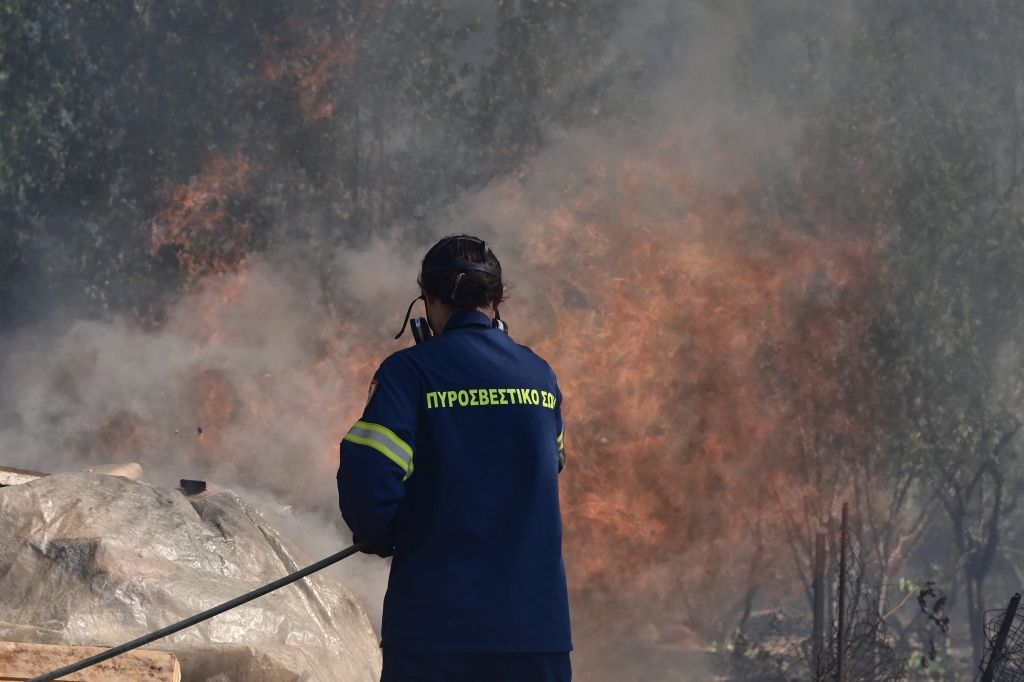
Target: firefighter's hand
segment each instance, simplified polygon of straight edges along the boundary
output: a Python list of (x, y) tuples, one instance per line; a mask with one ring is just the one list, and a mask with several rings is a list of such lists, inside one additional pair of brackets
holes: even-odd
[[(380, 557), (385, 558), (392, 556), (394, 551), (393, 542), (390, 537), (385, 537), (374, 542), (368, 543), (366, 547), (361, 550), (364, 553), (371, 554), (375, 554)], [(354, 543), (362, 543), (361, 539), (355, 536), (353, 537)]]

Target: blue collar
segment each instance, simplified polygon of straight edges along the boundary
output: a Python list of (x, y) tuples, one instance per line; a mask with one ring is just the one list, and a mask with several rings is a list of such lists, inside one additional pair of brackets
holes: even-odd
[(449, 319), (442, 333), (445, 333), (457, 329), (476, 326), (491, 327), (491, 319), (485, 314), (476, 310), (472, 310), (454, 314)]

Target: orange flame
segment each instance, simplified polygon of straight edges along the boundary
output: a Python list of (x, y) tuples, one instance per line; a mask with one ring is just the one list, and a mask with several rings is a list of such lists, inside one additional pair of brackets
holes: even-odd
[(235, 270), (251, 248), (252, 225), (236, 217), (230, 206), (232, 200), (244, 194), (253, 167), (248, 159), (240, 155), (229, 158), (217, 153), (204, 167), (201, 173), (184, 185), (167, 189), (168, 205), (154, 220), (151, 253), (155, 254), (165, 248), (171, 248), (190, 282), (195, 282), (203, 276)]
[[(576, 593), (647, 604), (632, 615), (642, 619), (668, 609), (699, 631), (708, 614), (733, 606), (720, 601), (724, 585), (746, 583), (755, 526), (780, 543), (787, 523), (805, 518), (807, 508), (826, 509), (837, 492), (836, 464), (867, 443), (868, 430), (856, 401), (869, 393), (871, 372), (859, 346), (875, 313), (876, 271), (869, 246), (828, 227), (799, 230), (755, 209), (757, 181), (740, 167), (732, 173), (735, 189), (725, 192), (707, 189), (653, 152), (652, 160), (610, 168), (594, 163), (582, 177), (538, 178), (536, 184), (562, 188), (550, 205), (524, 200), (521, 188), (511, 180), (500, 193), (498, 212), (511, 224), (524, 225), (530, 279), (544, 282), (528, 305), (548, 312), (535, 317), (525, 334), (558, 371), (565, 397), (566, 439), (570, 462), (563, 478), (568, 570)], [(764, 563), (780, 571), (784, 550)]]
[(348, 68), (356, 63), (358, 55), (357, 42), (350, 36), (337, 41), (326, 31), (318, 31), (311, 41), (298, 41), (293, 45), (278, 44), (270, 50), (272, 54), (262, 62), (262, 75), (267, 81), (274, 82), (283, 80), (293, 86), (301, 108), (308, 122), (333, 116), (333, 104), (330, 100), (329, 87)]

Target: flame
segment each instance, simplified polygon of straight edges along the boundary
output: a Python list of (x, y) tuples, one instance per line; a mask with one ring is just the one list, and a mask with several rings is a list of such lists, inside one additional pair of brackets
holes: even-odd
[(199, 175), (182, 185), (169, 187), (164, 191), (169, 203), (154, 219), (150, 253), (156, 255), (163, 251), (171, 251), (190, 282), (193, 283), (206, 276), (235, 270), (251, 248), (252, 225), (237, 216), (230, 202), (244, 195), (253, 168), (251, 162), (244, 156), (237, 154), (230, 158), (218, 153), (205, 164)]
[[(786, 526), (815, 508), (825, 514), (843, 490), (834, 467), (867, 442), (868, 426), (856, 403), (871, 391), (871, 370), (859, 347), (876, 310), (877, 269), (868, 245), (827, 225), (801, 230), (756, 209), (759, 181), (743, 168), (732, 169), (733, 189), (719, 192), (650, 150), (636, 162), (595, 163), (566, 177), (539, 176), (526, 188), (510, 180), (495, 193), (502, 221), (525, 227), (524, 251), (530, 278), (545, 283), (530, 290), (529, 307), (543, 310), (524, 333), (557, 371), (565, 398), (566, 440), (570, 463), (562, 481), (569, 578), (578, 598), (599, 593), (608, 602), (633, 604), (632, 617), (620, 612), (606, 623), (641, 621), (669, 611), (679, 627), (704, 630), (710, 613), (721, 613), (740, 600), (755, 545), (755, 528), (781, 543)], [(788, 546), (764, 563), (779, 571)], [(726, 584), (741, 586), (723, 604)], [(536, 195), (557, 197), (546, 205)]]
[[(268, 50), (269, 56), (263, 60), (261, 71), (263, 78), (270, 82), (284, 81), (293, 87), (301, 109), (309, 122), (331, 117), (335, 110), (329, 94), (331, 85), (352, 66), (356, 63), (358, 55), (357, 42), (350, 35), (337, 40), (329, 32), (322, 30), (313, 34), (312, 40), (299, 40), (294, 42), (282, 37)], [(292, 33), (303, 33), (298, 26), (293, 26), (284, 32), (286, 36)]]

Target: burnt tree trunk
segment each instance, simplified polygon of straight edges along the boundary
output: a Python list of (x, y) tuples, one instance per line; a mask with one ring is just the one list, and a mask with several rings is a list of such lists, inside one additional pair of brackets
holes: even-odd
[[(951, 499), (943, 500), (953, 526), (958, 550), (964, 558), (963, 571), (967, 616), (969, 623), (973, 660), (980, 661), (984, 654), (985, 645), (984, 632), (984, 583), (991, 569), (1000, 537), (1000, 528), (1003, 512), (1003, 477), (995, 459), (987, 459), (981, 462), (970, 482), (964, 488), (950, 480), (950, 487), (954, 493)], [(980, 537), (974, 537), (969, 526), (971, 518), (970, 508), (972, 500), (977, 496), (979, 516), (985, 514), (986, 479), (991, 481), (991, 505), (983, 522)]]
[(967, 597), (967, 605), (970, 622), (971, 638), (974, 660), (980, 661), (984, 653), (985, 642), (984, 635), (984, 614), (985, 610), (984, 591), (984, 582), (991, 569), (999, 541), (1002, 504), (1003, 478), (997, 466), (992, 460), (986, 460), (979, 469), (978, 482), (983, 486), (982, 480), (987, 472), (992, 479), (993, 491), (992, 505), (976, 550), (969, 554), (964, 566)]

